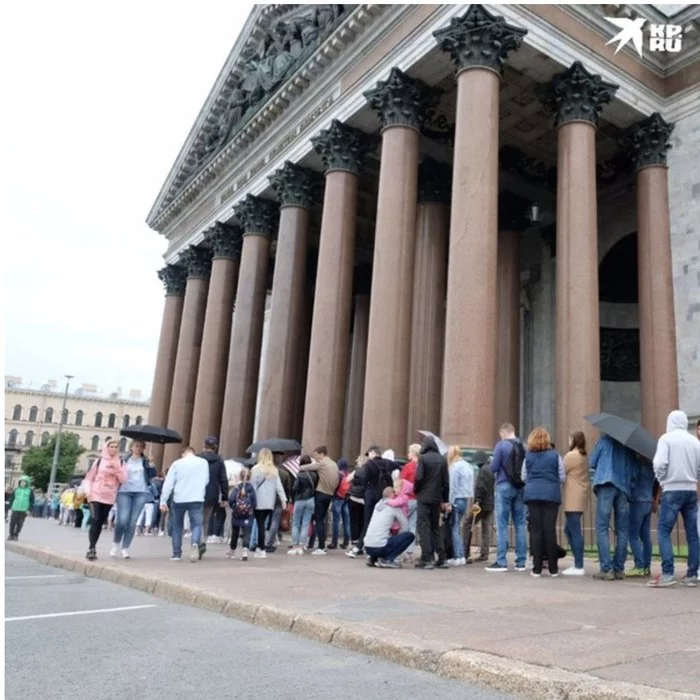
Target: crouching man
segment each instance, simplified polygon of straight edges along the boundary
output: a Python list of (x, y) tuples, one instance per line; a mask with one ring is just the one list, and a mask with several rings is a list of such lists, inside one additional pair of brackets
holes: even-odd
[[(394, 497), (394, 491), (390, 486), (383, 491), (382, 498), (375, 507), (364, 540), (364, 550), (368, 556), (367, 565), (373, 567), (377, 565), (382, 568), (400, 568), (400, 564), (396, 561), (413, 542), (414, 536), (409, 530), (407, 519), (400, 508), (388, 506), (388, 500)], [(396, 521), (399, 527), (399, 533), (391, 536), (391, 529)]]

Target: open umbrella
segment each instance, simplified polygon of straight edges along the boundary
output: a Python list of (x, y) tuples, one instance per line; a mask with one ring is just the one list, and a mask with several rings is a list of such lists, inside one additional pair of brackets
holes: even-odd
[(425, 437), (432, 437), (435, 441), (436, 445), (438, 449), (442, 455), (446, 455), (449, 449), (449, 447), (441, 438), (430, 431), (424, 430), (419, 430), (418, 433)]
[(596, 413), (585, 416), (586, 420), (602, 432), (635, 452), (652, 460), (656, 452), (657, 440), (644, 428), (638, 423), (621, 417), (606, 413)]
[(301, 444), (297, 441), (292, 439), (276, 438), (272, 438), (252, 443), (245, 452), (258, 454), (264, 448), (270, 449), (273, 452), (285, 453), (288, 452), (301, 452)]
[(148, 443), (169, 444), (182, 443), (183, 439), (178, 432), (164, 427), (149, 425), (134, 425), (120, 430), (120, 435), (133, 439), (140, 440)]

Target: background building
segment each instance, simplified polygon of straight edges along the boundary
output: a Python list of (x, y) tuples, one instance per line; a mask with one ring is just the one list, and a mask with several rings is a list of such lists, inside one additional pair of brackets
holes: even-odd
[[(149, 402), (142, 398), (140, 390), (130, 390), (125, 397), (120, 389), (107, 395), (99, 393), (96, 385), (83, 384), (68, 394), (63, 430), (79, 435), (80, 445), (87, 450), (81, 456), (76, 469), (77, 473), (85, 472), (97, 457), (106, 439), (112, 437), (119, 438), (122, 451), (126, 449), (127, 439), (119, 437), (119, 431), (124, 427), (148, 422)], [(12, 483), (21, 473), (22, 453), (32, 446), (45, 444), (58, 429), (63, 399), (63, 386), (52, 380), (38, 389), (23, 386), (21, 378), (5, 376), (5, 482)]]

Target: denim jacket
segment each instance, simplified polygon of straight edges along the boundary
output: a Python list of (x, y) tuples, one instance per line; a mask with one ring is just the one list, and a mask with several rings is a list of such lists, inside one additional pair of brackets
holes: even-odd
[(634, 453), (607, 435), (602, 435), (597, 443), (589, 460), (589, 465), (595, 472), (593, 480), (594, 493), (600, 486), (612, 484), (630, 498), (632, 469), (636, 467)]

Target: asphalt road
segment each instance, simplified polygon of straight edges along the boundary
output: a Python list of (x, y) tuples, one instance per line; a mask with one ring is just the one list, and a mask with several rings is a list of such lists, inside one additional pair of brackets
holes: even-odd
[(226, 617), (167, 602), (144, 593), (43, 565), (6, 551), (5, 588), (6, 699), (15, 700), (38, 697), (56, 700), (93, 700), (97, 698), (156, 700), (201, 697), (245, 699), (323, 700), (407, 700), (450, 696), (466, 700), (503, 700), (512, 697), (307, 640), (290, 633), (270, 631)]

